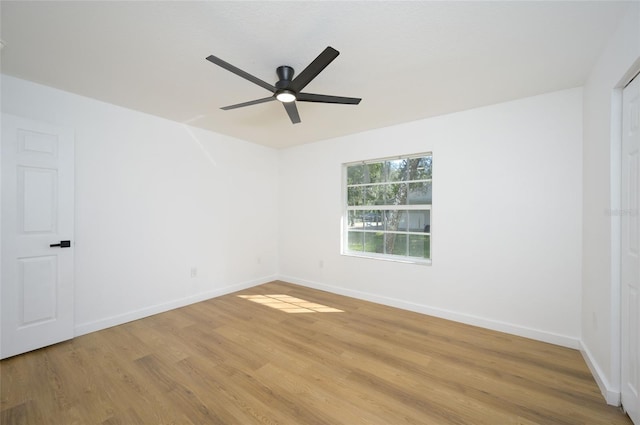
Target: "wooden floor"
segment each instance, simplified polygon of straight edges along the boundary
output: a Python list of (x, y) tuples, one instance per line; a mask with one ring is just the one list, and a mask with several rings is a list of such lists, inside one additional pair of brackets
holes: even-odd
[[(274, 282), (84, 336), (1, 362), (1, 424), (83, 424), (288, 424), (297, 425), (320, 424), (471, 424), (476, 425), (531, 424), (632, 424), (620, 410), (606, 405), (579, 352), (572, 350), (280, 282)], [(287, 295), (344, 311), (288, 313), (237, 295)]]

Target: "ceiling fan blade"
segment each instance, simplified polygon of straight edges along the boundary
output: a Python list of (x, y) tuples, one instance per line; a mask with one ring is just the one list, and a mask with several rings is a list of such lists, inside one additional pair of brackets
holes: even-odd
[(298, 93), (295, 99), (299, 101), (314, 102), (326, 103), (345, 104), (351, 104), (355, 105), (360, 104), (361, 98), (342, 97), (338, 96), (324, 95), (308, 93)]
[(296, 124), (301, 122), (300, 118), (295, 102), (281, 102), (284, 106), (286, 111), (290, 118), (292, 123)]
[(275, 96), (270, 96), (265, 98), (264, 98), (245, 102), (237, 104), (226, 106), (219, 109), (225, 110), (229, 110), (258, 104), (267, 102), (275, 100)]
[(331, 47), (327, 47), (324, 51), (295, 78), (293, 80), (289, 86), (290, 89), (296, 92), (300, 91), (308, 84), (339, 55), (339, 52)]
[(276, 91), (276, 88), (272, 85), (244, 71), (234, 66), (215, 56), (211, 55), (206, 58), (206, 59), (211, 62), (241, 77), (247, 80), (268, 90), (273, 93)]

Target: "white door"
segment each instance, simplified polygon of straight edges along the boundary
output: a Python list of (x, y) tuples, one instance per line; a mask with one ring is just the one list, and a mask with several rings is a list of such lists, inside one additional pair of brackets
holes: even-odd
[[(5, 358), (72, 338), (74, 334), (73, 232), (74, 228), (74, 133), (70, 130), (2, 113), (1, 165), (2, 169), (1, 253), (2, 257), (0, 302), (1, 314), (0, 358)], [(71, 241), (68, 248), (49, 246), (62, 241)]]
[(621, 219), (622, 261), (621, 265), (622, 275), (622, 304), (621, 308), (622, 326), (622, 356), (621, 360), (622, 380), (621, 398), (623, 406), (634, 423), (640, 425), (640, 335), (640, 298), (639, 294), (640, 282), (640, 225), (639, 209), (640, 187), (640, 77), (636, 77), (623, 91), (623, 129), (621, 198), (622, 215)]

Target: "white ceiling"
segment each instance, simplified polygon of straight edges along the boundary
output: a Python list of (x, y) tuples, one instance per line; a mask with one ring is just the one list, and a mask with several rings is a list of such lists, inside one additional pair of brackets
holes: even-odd
[[(134, 2), (59, 2), (1, 1), (0, 37), (6, 45), (1, 52), (1, 69), (3, 73), (268, 146), (281, 148), (582, 85), (607, 38), (614, 30), (629, 3), (608, 1), (408, 2), (391, 1), (237, 2), (138, 1)], [(364, 98), (358, 106), (297, 102), (302, 122), (293, 126), (278, 101), (223, 112), (220, 107), (268, 96), (269, 92), (205, 60), (211, 53), (269, 83), (276, 83), (275, 67), (290, 64), (299, 74), (326, 46), (332, 46), (342, 54), (303, 90), (314, 93)]]

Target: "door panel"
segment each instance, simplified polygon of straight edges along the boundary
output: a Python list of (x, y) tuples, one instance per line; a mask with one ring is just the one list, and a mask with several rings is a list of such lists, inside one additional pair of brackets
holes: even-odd
[(45, 256), (32, 258), (18, 259), (19, 265), (19, 274), (18, 291), (22, 294), (21, 299), (21, 313), (19, 317), (18, 327), (22, 327), (50, 320), (55, 320), (56, 316), (57, 292), (58, 281), (57, 276), (57, 256)]
[(18, 167), (18, 183), (17, 190), (18, 198), (19, 218), (22, 225), (22, 231), (25, 233), (55, 233), (57, 221), (56, 219), (57, 199), (57, 172), (53, 169), (48, 169), (28, 167)]
[(70, 248), (49, 247), (61, 240), (73, 240), (74, 176), (74, 136), (72, 130), (2, 114), (2, 247), (1, 330), (0, 358), (4, 358), (72, 338), (74, 329), (73, 243)]
[(622, 404), (634, 423), (640, 425), (640, 350), (638, 346), (640, 327), (640, 298), (638, 294), (640, 285), (640, 257), (639, 248), (640, 242), (639, 209), (640, 187), (640, 78), (636, 77), (623, 91), (623, 127), (621, 197), (622, 205), (621, 235), (622, 245), (621, 253), (622, 307), (621, 316), (622, 320), (621, 391)]

